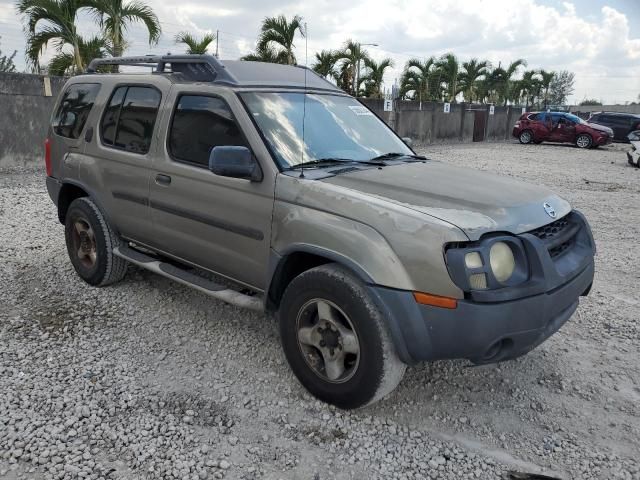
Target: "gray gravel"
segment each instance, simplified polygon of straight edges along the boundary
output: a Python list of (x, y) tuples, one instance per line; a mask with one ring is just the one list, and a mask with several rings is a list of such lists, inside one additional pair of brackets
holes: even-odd
[(367, 479), (371, 478), (418, 479), (500, 478), (507, 470), (540, 471), (566, 479), (640, 479), (639, 265), (636, 246), (640, 237), (640, 169), (629, 168), (620, 145), (586, 152), (562, 146), (523, 146), (509, 143), (431, 147), (423, 151), (432, 158), (474, 168), (492, 170), (549, 186), (567, 198), (591, 220), (599, 250), (594, 290), (564, 329), (526, 357), (502, 364), (468, 369), (465, 361), (441, 362), (410, 368), (396, 393), (372, 407), (347, 414), (314, 400), (295, 381), (281, 353), (275, 319), (218, 303), (194, 291), (133, 267), (122, 283), (101, 290), (86, 286), (74, 273), (65, 253), (63, 230), (45, 190), (42, 172), (6, 171), (0, 177), (0, 477), (33, 479), (96, 478)]

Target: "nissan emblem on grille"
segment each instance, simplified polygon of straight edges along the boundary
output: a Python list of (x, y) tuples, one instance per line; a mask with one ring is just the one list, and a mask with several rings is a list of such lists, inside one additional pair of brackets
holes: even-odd
[(548, 203), (544, 203), (543, 206), (545, 210), (545, 211), (551, 218), (555, 218), (556, 216), (556, 212), (552, 205), (551, 205)]

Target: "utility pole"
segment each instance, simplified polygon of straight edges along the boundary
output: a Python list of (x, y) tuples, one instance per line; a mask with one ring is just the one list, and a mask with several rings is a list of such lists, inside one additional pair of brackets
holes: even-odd
[(219, 58), (219, 30), (216, 30), (216, 52), (215, 54), (216, 58)]

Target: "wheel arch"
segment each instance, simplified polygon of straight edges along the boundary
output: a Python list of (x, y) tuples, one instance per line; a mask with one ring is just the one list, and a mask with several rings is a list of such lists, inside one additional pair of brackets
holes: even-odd
[(329, 263), (336, 263), (349, 270), (364, 283), (370, 284), (374, 281), (365, 270), (353, 260), (343, 255), (325, 248), (307, 244), (296, 244), (290, 246), (280, 254), (271, 249), (269, 265), (269, 276), (267, 284), (265, 299), (265, 308), (273, 312), (279, 308), (281, 298), (288, 284), (296, 277), (302, 273), (315, 267)]
[(112, 229), (116, 230), (107, 211), (94, 193), (88, 188), (80, 182), (64, 180), (61, 185), (57, 200), (58, 216), (60, 223), (64, 224), (66, 219), (67, 212), (72, 202), (78, 198), (85, 197), (89, 197), (98, 207)]

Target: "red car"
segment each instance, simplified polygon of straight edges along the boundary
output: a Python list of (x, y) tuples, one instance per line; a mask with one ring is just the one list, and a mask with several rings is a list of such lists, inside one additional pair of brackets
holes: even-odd
[(614, 134), (611, 128), (596, 124), (587, 122), (579, 117), (570, 113), (560, 112), (529, 112), (522, 115), (514, 126), (512, 134), (523, 144), (534, 143), (538, 144), (544, 141), (564, 143), (572, 143), (581, 148), (590, 148), (607, 144), (613, 141)]

